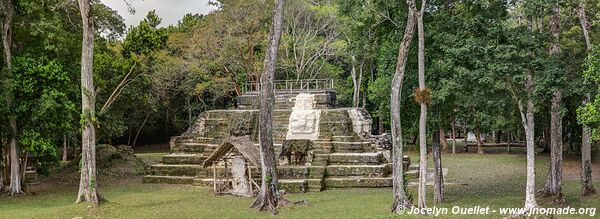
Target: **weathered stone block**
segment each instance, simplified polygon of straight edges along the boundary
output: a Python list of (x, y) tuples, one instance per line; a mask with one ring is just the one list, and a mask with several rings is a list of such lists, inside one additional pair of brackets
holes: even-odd
[(363, 176), (367, 177), (380, 176), (384, 176), (390, 173), (390, 170), (387, 164), (381, 165), (330, 165), (326, 167), (327, 176)]
[(328, 178), (324, 179), (325, 185), (326, 187), (337, 188), (372, 188), (387, 187), (391, 187), (393, 181), (391, 177), (372, 178), (354, 177), (354, 178), (351, 177), (347, 178)]

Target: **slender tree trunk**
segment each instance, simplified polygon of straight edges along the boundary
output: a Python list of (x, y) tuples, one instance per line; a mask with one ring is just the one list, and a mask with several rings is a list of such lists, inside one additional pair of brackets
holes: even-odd
[[(582, 195), (585, 196), (595, 193), (595, 189), (592, 183), (592, 176), (591, 153), (591, 129), (588, 125), (583, 125), (582, 136), (582, 144), (581, 148), (582, 162), (581, 178), (582, 188)], [(593, 51), (593, 47), (589, 35), (590, 24), (588, 22), (585, 9), (585, 5), (583, 1), (579, 0), (576, 7), (577, 13), (583, 33), (586, 44), (588, 55)], [(587, 93), (583, 102), (583, 105), (587, 104), (591, 99), (591, 95)]]
[(509, 132), (508, 139), (507, 148), (507, 152), (511, 152), (511, 145), (513, 140), (513, 136), (512, 131), (510, 134)]
[(439, 129), (439, 140), (442, 146), (442, 150), (447, 151), (449, 146), (446, 138), (446, 134), (445, 130), (442, 125), (440, 125), (438, 131)]
[(100, 199), (98, 189), (98, 182), (96, 176), (96, 138), (95, 127), (93, 121), (95, 117), (95, 93), (93, 81), (93, 57), (94, 43), (93, 18), (90, 9), (90, 0), (78, 0), (81, 15), (82, 19), (83, 31), (82, 58), (81, 63), (81, 89), (83, 126), (82, 129), (82, 155), (80, 185), (76, 203), (85, 202), (91, 202), (94, 206), (98, 205)]
[(468, 152), (468, 132), (467, 123), (465, 120), (463, 127), (463, 132), (464, 136), (463, 134), (464, 151), (467, 152)]
[(356, 58), (353, 54), (353, 56), (351, 56), (351, 67), (352, 65), (351, 71), (351, 75), (353, 83), (353, 97), (352, 101), (353, 107), (357, 107), (358, 105), (358, 103), (359, 95), (357, 90), (359, 86), (358, 83), (358, 78), (356, 68)]
[(63, 134), (63, 144), (62, 157), (62, 161), (67, 161), (68, 159), (68, 152), (67, 139), (67, 135), (65, 134)]
[[(19, 159), (19, 149), (17, 142), (18, 129), (15, 115), (11, 113), (8, 119), (10, 129), (9, 144), (10, 175), (10, 194), (17, 194), (22, 193), (22, 186)], [(12, 40), (12, 23), (14, 11), (13, 2), (12, 0), (2, 0), (2, 35), (4, 70), (3, 68), (5, 81), (10, 73), (12, 75), (12, 56), (11, 52)], [(6, 104), (10, 109), (13, 105), (13, 96), (12, 91), (9, 90), (6, 99)]]
[(562, 202), (564, 201), (563, 197), (562, 188), (562, 125), (562, 119), (560, 115), (561, 105), (561, 92), (555, 92), (552, 99), (551, 114), (551, 135), (550, 139), (551, 143), (551, 161), (548, 175), (545, 184), (544, 189), (540, 192), (544, 195), (549, 196), (553, 196), (557, 201)]
[[(424, 97), (420, 102), (419, 134), (419, 138), (420, 158), (419, 162), (420, 167), (419, 176), (418, 199), (418, 208), (426, 208), (426, 186), (427, 164), (427, 153), (426, 142), (427, 136), (426, 132), (427, 106), (428, 97)], [(412, 10), (415, 14), (417, 19), (418, 33), (418, 71), (419, 85), (418, 92), (424, 95), (428, 93), (425, 84), (425, 49), (425, 37), (423, 17), (425, 10), (426, 0), (422, 0), (420, 9), (418, 12), (414, 3), (415, 2), (409, 3), (410, 10)]]
[(455, 154), (456, 152), (456, 119), (457, 118), (453, 117), (452, 124), (452, 153)]
[(268, 46), (264, 62), (264, 69), (261, 78), (260, 107), (260, 124), (259, 137), (262, 177), (261, 190), (257, 198), (251, 207), (258, 209), (260, 211), (271, 210), (273, 214), (277, 214), (277, 209), (279, 198), (277, 191), (278, 182), (277, 177), (276, 160), (273, 146), (272, 123), (272, 116), (274, 105), (274, 84), (273, 84), (277, 58), (278, 48), (282, 32), (285, 0), (275, 0), (275, 4), (273, 10), (273, 16), (272, 25), (269, 33)]
[(478, 154), (484, 154), (484, 151), (482, 145), (481, 134), (479, 122), (477, 122), (475, 131), (475, 135), (477, 143), (478, 150)]
[[(534, 125), (534, 107), (532, 98), (532, 90), (529, 88), (528, 95), (529, 98), (527, 102), (527, 106), (526, 121), (527, 125), (525, 126), (527, 154), (527, 172), (526, 195), (525, 208), (528, 209), (537, 208), (537, 203), (535, 197), (535, 158)], [(531, 74), (530, 74), (528, 83), (533, 83)]]
[[(513, 92), (513, 96), (517, 101), (522, 122), (524, 128), (526, 141), (527, 167), (527, 174), (525, 194), (526, 195), (525, 200), (524, 208), (527, 211), (538, 207), (535, 195), (535, 143), (534, 139), (535, 129), (534, 115), (533, 90), (534, 81), (532, 69), (527, 69), (527, 77), (525, 81), (526, 102), (526, 106), (523, 106), (523, 100), (521, 99)], [(528, 19), (528, 30), (532, 32), (532, 19)], [(531, 52), (529, 52), (528, 56), (532, 56)]]
[(140, 133), (143, 128), (145, 125), (149, 116), (151, 115), (149, 114), (147, 114), (143, 121), (143, 122), (139, 128), (138, 129), (134, 138), (132, 145), (132, 147), (135, 147)]
[(1, 129), (0, 131), (0, 191), (1, 193), (4, 189), (4, 167), (5, 159), (4, 146), (3, 142), (4, 140), (2, 134), (3, 133)]
[[(434, 168), (434, 203), (438, 204), (444, 202), (444, 187), (443, 183), (444, 183), (442, 166), (441, 157), (440, 143), (441, 137), (441, 132), (433, 132), (432, 148), (432, 152)], [(439, 127), (440, 131), (443, 128)], [(438, 119), (439, 117), (439, 111), (438, 113)], [(441, 126), (441, 123), (437, 124)]]
[[(401, 93), (403, 80), (405, 73), (405, 69), (408, 55), (414, 34), (415, 24), (415, 17), (413, 11), (409, 9), (404, 35), (400, 45), (397, 61), (396, 70), (392, 80), (391, 97), (391, 113), (393, 148), (393, 201), (391, 209), (392, 212), (397, 212), (406, 209), (411, 208), (412, 204), (405, 193), (403, 161), (403, 141), (401, 129), (400, 106), (401, 108)], [(410, 3), (414, 4), (414, 0), (406, 0)]]
[[(547, 196), (553, 196), (556, 201), (561, 203), (565, 201), (563, 197), (562, 186), (562, 151), (563, 147), (562, 138), (562, 117), (561, 113), (562, 103), (562, 92), (560, 88), (556, 88), (559, 90), (554, 91), (551, 103), (550, 144), (551, 161), (548, 176), (544, 188), (540, 193)], [(560, 33), (559, 23), (560, 21), (560, 9), (558, 4), (552, 8), (552, 14), (550, 17), (550, 30), (552, 37), (552, 42), (550, 50), (550, 55), (556, 56), (560, 54), (561, 50), (559, 41)]]

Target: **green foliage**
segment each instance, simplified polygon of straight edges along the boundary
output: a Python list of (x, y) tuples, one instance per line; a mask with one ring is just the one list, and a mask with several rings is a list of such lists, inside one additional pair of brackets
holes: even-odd
[[(592, 140), (596, 141), (600, 140), (600, 93), (596, 93), (596, 95), (591, 102), (589, 102), (583, 106), (579, 107), (577, 110), (577, 118), (579, 123), (587, 125), (592, 128)], [(595, 84), (600, 84), (600, 59), (597, 57), (600, 57), (600, 53), (595, 50), (586, 60), (586, 65), (587, 69), (584, 71), (583, 76), (588, 83)]]
[(144, 20), (140, 22), (138, 26), (133, 27), (129, 28), (127, 36), (123, 44), (123, 54), (126, 58), (133, 54), (138, 55), (147, 55), (156, 50), (165, 48), (168, 38), (168, 34), (167, 29), (158, 27), (162, 20), (162, 19), (158, 17), (154, 10), (148, 12), (148, 13)]
[(19, 143), (24, 151), (33, 155), (36, 160), (36, 166), (42, 170), (39, 170), (43, 173), (48, 173), (49, 169), (58, 165), (59, 164), (58, 153), (54, 144), (53, 138), (47, 138), (43, 137), (40, 133), (33, 131), (26, 131), (20, 135)]

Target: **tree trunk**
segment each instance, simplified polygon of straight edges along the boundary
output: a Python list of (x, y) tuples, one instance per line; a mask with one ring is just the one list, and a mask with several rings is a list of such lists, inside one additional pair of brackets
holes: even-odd
[[(587, 196), (595, 193), (595, 189), (592, 183), (592, 177), (591, 154), (591, 129), (588, 125), (583, 125), (582, 138), (582, 144), (581, 148), (582, 160), (581, 181), (582, 185), (582, 195)], [(577, 13), (583, 33), (586, 44), (588, 54), (592, 53), (593, 47), (589, 35), (590, 24), (588, 22), (586, 14), (584, 1), (580, 0), (581, 1), (577, 1), (577, 5), (576, 7)], [(590, 95), (591, 96), (588, 92), (583, 102), (583, 105), (587, 104), (591, 99)]]
[[(516, 99), (524, 129), (526, 141), (527, 167), (527, 174), (525, 194), (525, 200), (524, 209), (527, 211), (538, 207), (535, 195), (535, 143), (534, 139), (535, 129), (534, 115), (533, 90), (534, 81), (532, 69), (527, 69), (527, 76), (525, 82), (525, 88), (526, 98), (521, 98), (515, 94), (517, 93), (512, 90), (512, 96)], [(532, 32), (532, 19), (528, 19), (528, 30)], [(526, 107), (523, 103), (523, 99), (526, 99)], [(532, 54), (530, 51), (528, 55), (531, 59)]]
[(511, 150), (511, 145), (513, 140), (513, 136), (512, 131), (510, 134), (509, 132), (508, 139), (507, 148), (507, 152), (509, 152), (510, 154)]
[(96, 140), (95, 127), (93, 122), (95, 118), (95, 92), (93, 82), (93, 55), (94, 43), (93, 18), (90, 9), (90, 0), (78, 0), (82, 20), (83, 32), (82, 57), (81, 64), (81, 89), (83, 126), (82, 131), (82, 155), (80, 184), (78, 193), (76, 203), (85, 202), (90, 202), (96, 207), (99, 203), (99, 194), (97, 186), (98, 184), (96, 176)]
[(478, 154), (484, 154), (484, 151), (482, 145), (481, 134), (479, 122), (477, 122), (475, 132), (476, 141), (477, 141)]
[(452, 153), (455, 154), (456, 152), (456, 119), (457, 118), (453, 117), (452, 124)]
[(62, 161), (67, 161), (68, 159), (68, 152), (67, 139), (67, 135), (65, 134), (63, 134), (63, 144), (62, 157)]
[(149, 116), (151, 115), (149, 114), (147, 114), (143, 121), (143, 122), (137, 131), (132, 144), (132, 147), (135, 147), (140, 133), (143, 128), (145, 125)]
[[(534, 130), (534, 109), (533, 100), (531, 99), (533, 90), (529, 89), (528, 94), (527, 106), (526, 121), (525, 129), (527, 153), (527, 171), (526, 194), (525, 209), (537, 208), (537, 203), (535, 197), (535, 159)], [(529, 83), (533, 83), (531, 74), (529, 74)]]
[(2, 132), (2, 130), (0, 130), (0, 191), (3, 191), (4, 189), (4, 167), (5, 157), (3, 139), (1, 134)]
[(263, 73), (261, 77), (260, 108), (260, 124), (259, 137), (261, 164), (262, 181), (261, 186), (261, 190), (257, 198), (251, 207), (258, 209), (260, 211), (271, 210), (273, 214), (277, 214), (277, 209), (279, 197), (277, 190), (278, 183), (277, 179), (276, 160), (273, 146), (272, 123), (272, 116), (274, 105), (274, 73), (275, 75), (278, 48), (282, 32), (282, 28), (285, 0), (276, 0), (273, 10), (273, 16), (272, 25), (269, 32), (268, 47), (265, 56)]
[[(405, 192), (403, 161), (403, 141), (401, 129), (400, 106), (401, 108), (401, 93), (403, 80), (405, 73), (405, 69), (408, 55), (414, 34), (415, 24), (415, 17), (413, 11), (409, 9), (404, 35), (400, 45), (397, 61), (396, 70), (392, 80), (391, 97), (390, 109), (391, 113), (393, 153), (393, 201), (391, 209), (392, 212), (398, 212), (413, 207)], [(414, 4), (414, 0), (406, 0), (408, 2)]]
[(540, 193), (546, 196), (552, 196), (558, 202), (562, 203), (564, 200), (562, 190), (562, 123), (562, 119), (560, 115), (561, 105), (561, 93), (557, 91), (553, 94), (551, 109), (551, 132), (550, 134), (551, 148), (550, 152), (551, 158), (550, 166), (544, 188)]
[(351, 71), (351, 75), (353, 83), (353, 96), (352, 103), (355, 108), (358, 106), (359, 96), (358, 89), (359, 85), (358, 82), (358, 78), (356, 68), (356, 58), (353, 54), (351, 57), (351, 67), (352, 65)]
[[(551, 102), (550, 143), (551, 162), (546, 182), (544, 188), (540, 193), (547, 196), (552, 196), (557, 202), (562, 203), (565, 201), (563, 197), (562, 186), (562, 151), (563, 147), (562, 140), (562, 117), (561, 113), (562, 103), (562, 92), (559, 87), (558, 90), (554, 91)], [(557, 56), (561, 51), (559, 40), (560, 31), (559, 26), (560, 7), (557, 5), (552, 8), (552, 14), (550, 17), (550, 30), (553, 40), (550, 50), (550, 55)]]
[[(10, 194), (17, 194), (22, 193), (22, 186), (19, 159), (19, 149), (17, 142), (18, 129), (16, 119), (12, 113), (10, 114), (8, 119), (10, 129), (9, 142), (10, 177)], [(11, 52), (12, 40), (12, 23), (14, 11), (13, 2), (12, 0), (2, 0), (2, 35), (4, 70), (3, 79), (7, 80), (9, 74), (12, 74), (12, 56)], [(8, 108), (13, 107), (13, 96), (12, 91), (9, 91), (6, 98)]]
[(358, 108), (360, 103), (360, 95), (362, 84), (363, 73), (364, 65), (365, 60), (363, 59), (360, 64), (359, 70), (357, 75), (356, 66), (356, 60), (355, 56), (352, 56), (352, 67), (351, 74), (353, 82), (353, 107)]
[(468, 152), (468, 132), (467, 123), (465, 120), (463, 127), (463, 132), (464, 136), (463, 134), (464, 151), (467, 152)]
[(446, 138), (446, 134), (445, 130), (441, 124), (439, 127), (439, 140), (442, 146), (442, 150), (447, 151), (449, 146)]
[[(434, 168), (434, 203), (438, 204), (444, 202), (444, 187), (443, 183), (444, 183), (442, 166), (441, 159), (440, 141), (442, 136), (438, 136), (442, 134), (440, 132), (433, 132), (432, 148), (432, 152)], [(441, 131), (442, 129), (440, 126), (439, 128)], [(439, 111), (438, 116), (439, 118)]]
[[(418, 208), (422, 209), (426, 207), (426, 186), (427, 164), (427, 153), (426, 142), (427, 136), (426, 131), (427, 107), (428, 96), (422, 98), (420, 101), (419, 135), (420, 158), (419, 160), (420, 166), (419, 175), (418, 198)], [(414, 3), (415, 2), (409, 3), (410, 11), (411, 9), (416, 16), (418, 29), (418, 73), (419, 83), (418, 92), (424, 95), (428, 93), (425, 84), (425, 49), (425, 37), (423, 17), (425, 10), (426, 0), (422, 0), (420, 10), (418, 12)]]

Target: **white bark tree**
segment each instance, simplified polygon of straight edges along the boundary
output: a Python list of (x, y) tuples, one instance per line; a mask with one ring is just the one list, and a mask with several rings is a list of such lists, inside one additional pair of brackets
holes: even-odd
[(415, 15), (417, 20), (418, 34), (418, 70), (419, 86), (417, 92), (417, 99), (420, 104), (419, 133), (419, 140), (420, 156), (419, 163), (420, 167), (419, 174), (418, 199), (418, 208), (426, 208), (426, 186), (427, 164), (427, 153), (426, 142), (427, 136), (426, 132), (427, 112), (429, 96), (429, 92), (425, 84), (425, 50), (424, 52), (425, 44), (425, 37), (423, 17), (427, 0), (422, 0), (420, 9), (418, 11), (414, 2), (408, 4), (410, 9)]
[(93, 20), (91, 9), (90, 0), (78, 0), (82, 20), (83, 34), (81, 68), (81, 87), (82, 109), (82, 149), (81, 173), (79, 191), (77, 197), (76, 203), (85, 202), (91, 202), (94, 206), (98, 205), (100, 199), (98, 189), (98, 182), (96, 176), (96, 138), (94, 122), (96, 118), (95, 111), (95, 91), (93, 81), (93, 59), (94, 43)]
[[(534, 104), (533, 100), (534, 96), (534, 92), (533, 88), (534, 84), (534, 74), (532, 69), (528, 68), (526, 71), (526, 77), (523, 86), (524, 96), (517, 92), (518, 90), (513, 83), (512, 79), (509, 78), (508, 85), (509, 83), (511, 93), (517, 104), (521, 118), (521, 122), (524, 129), (526, 141), (527, 167), (527, 174), (525, 194), (525, 202), (524, 207), (527, 211), (538, 207), (535, 195), (535, 146), (534, 135), (535, 131), (534, 114)], [(528, 30), (532, 32), (532, 20), (528, 19)], [(529, 52), (528, 56), (532, 56), (532, 52)]]
[[(18, 194), (23, 192), (19, 159), (19, 148), (17, 144), (18, 127), (15, 115), (10, 114), (8, 119), (10, 129), (9, 150), (10, 182), (9, 188), (10, 194)], [(12, 71), (12, 56), (11, 52), (12, 40), (12, 24), (14, 12), (13, 0), (3, 0), (1, 3), (2, 27), (2, 31), (1, 35), (3, 48), (3, 58), (4, 64), (3, 73), (3, 77), (5, 80)], [(14, 105), (13, 94), (9, 90), (6, 99), (6, 103), (9, 108)]]
[[(404, 35), (400, 45), (396, 66), (396, 69), (392, 81), (390, 110), (391, 110), (392, 135), (393, 151), (392, 149), (393, 155), (392, 159), (393, 163), (393, 201), (391, 209), (393, 213), (401, 210), (411, 208), (412, 204), (406, 195), (404, 182), (403, 151), (403, 141), (401, 127), (400, 109), (401, 107), (401, 92), (409, 50), (411, 46), (415, 30), (415, 23), (416, 19), (412, 10), (408, 10), (407, 20)], [(414, 5), (415, 0), (406, 0), (409, 5)]]
[(290, 61), (285, 66), (295, 74), (297, 80), (302, 79), (314, 79), (324, 75), (322, 71), (326, 61), (336, 54), (338, 48), (334, 44), (338, 39), (339, 33), (336, 29), (336, 13), (332, 10), (327, 10), (319, 11), (320, 8), (334, 7), (328, 2), (321, 3), (315, 1), (297, 0), (289, 3), (286, 9), (287, 18), (284, 24), (284, 33), (285, 58)]

